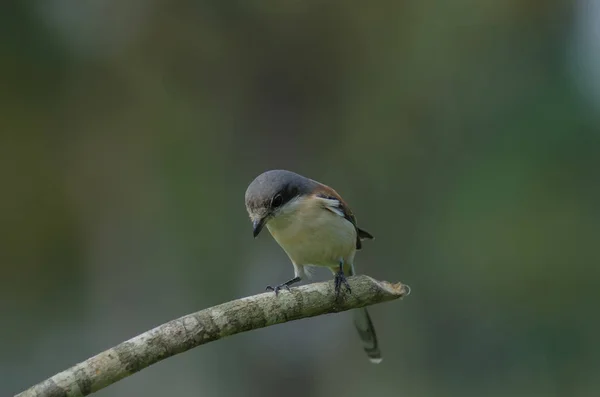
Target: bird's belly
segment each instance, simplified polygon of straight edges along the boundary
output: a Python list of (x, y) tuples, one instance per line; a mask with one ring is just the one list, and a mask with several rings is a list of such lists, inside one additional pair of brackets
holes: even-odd
[(302, 265), (335, 266), (342, 260), (347, 263), (352, 263), (356, 247), (356, 229), (349, 221), (330, 211), (319, 207), (313, 214), (305, 214), (301, 217), (288, 217), (280, 219), (275, 219), (267, 225), (269, 231), (295, 264)]

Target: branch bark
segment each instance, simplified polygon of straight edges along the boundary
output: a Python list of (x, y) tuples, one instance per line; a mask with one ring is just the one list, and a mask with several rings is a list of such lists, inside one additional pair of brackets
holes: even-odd
[(303, 318), (344, 311), (396, 299), (408, 295), (410, 288), (400, 283), (393, 284), (383, 281), (378, 281), (364, 275), (347, 278), (353, 293), (346, 293), (341, 301), (336, 301), (333, 282), (323, 282), (310, 284), (280, 292), (277, 297), (271, 292), (238, 299), (190, 314), (168, 322), (135, 337), (86, 360), (26, 390), (14, 397), (58, 397), (85, 396), (104, 388), (155, 363), (198, 346), (235, 334)]

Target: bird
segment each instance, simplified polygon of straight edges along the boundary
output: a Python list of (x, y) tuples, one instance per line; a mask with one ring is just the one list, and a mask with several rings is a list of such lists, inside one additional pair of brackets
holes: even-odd
[[(355, 275), (354, 262), (356, 251), (361, 249), (363, 240), (373, 240), (373, 235), (357, 226), (357, 220), (348, 205), (334, 189), (324, 184), (287, 170), (269, 170), (257, 176), (249, 185), (245, 194), (245, 206), (253, 226), (253, 235), (255, 239), (265, 227), (291, 260), (294, 270), (294, 277), (287, 281), (274, 287), (267, 286), (268, 290), (274, 291), (276, 296), (283, 289), (289, 290), (290, 286), (301, 281), (307, 274), (311, 267), (319, 266), (329, 268), (334, 275), (336, 297), (340, 294), (343, 285), (346, 290), (352, 293), (345, 277)], [(353, 309), (353, 321), (363, 345), (364, 350), (372, 363), (381, 363), (382, 357), (372, 320), (366, 308)]]

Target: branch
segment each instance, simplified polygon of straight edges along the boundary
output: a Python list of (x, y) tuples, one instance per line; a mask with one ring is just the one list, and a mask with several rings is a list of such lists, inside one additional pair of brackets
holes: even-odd
[(85, 396), (104, 388), (155, 363), (198, 346), (239, 333), (299, 319), (348, 310), (396, 299), (408, 295), (410, 289), (401, 283), (393, 284), (383, 281), (377, 281), (365, 275), (347, 278), (353, 293), (346, 293), (343, 299), (336, 303), (333, 282), (320, 282), (293, 288), (289, 291), (282, 291), (277, 297), (271, 292), (234, 300), (175, 319), (137, 336), (84, 361), (26, 390), (14, 397), (58, 397)]

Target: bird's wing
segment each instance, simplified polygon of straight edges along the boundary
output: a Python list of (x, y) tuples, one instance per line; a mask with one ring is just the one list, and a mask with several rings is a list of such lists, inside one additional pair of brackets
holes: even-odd
[(327, 186), (321, 184), (315, 194), (317, 198), (321, 199), (326, 209), (346, 219), (355, 227), (357, 234), (356, 248), (361, 249), (362, 245), (361, 241), (365, 239), (373, 239), (374, 237), (368, 232), (358, 227), (356, 218), (347, 204), (335, 190)]

